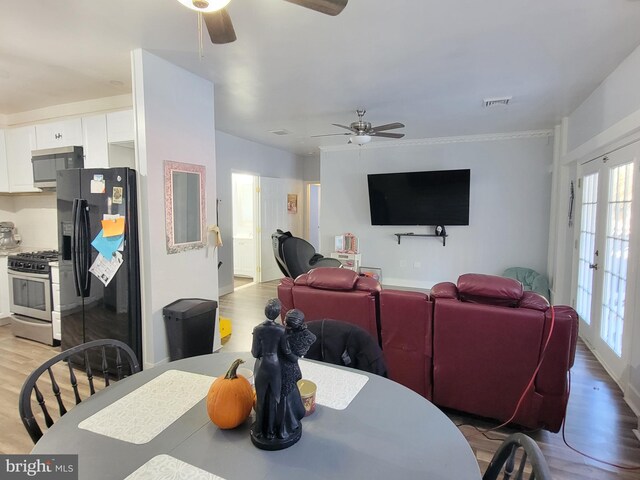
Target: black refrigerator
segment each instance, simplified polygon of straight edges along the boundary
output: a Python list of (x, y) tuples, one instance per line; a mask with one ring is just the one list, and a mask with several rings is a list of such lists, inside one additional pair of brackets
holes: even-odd
[[(67, 280), (60, 283), (60, 295), (63, 300), (61, 315), (61, 344), (62, 350), (93, 340), (109, 338), (119, 340), (130, 346), (142, 364), (140, 276), (136, 176), (135, 170), (124, 168), (102, 169), (75, 169), (59, 170), (57, 174), (57, 210), (60, 269), (67, 268)], [(122, 262), (107, 284), (89, 271), (100, 253), (91, 244), (103, 229), (103, 220), (118, 217), (124, 217), (124, 239), (119, 247), (117, 255), (121, 256)], [(95, 372), (102, 371), (100, 356), (97, 351), (95, 357), (90, 356), (90, 364)], [(72, 363), (83, 364), (83, 359), (77, 357)], [(114, 371), (115, 363), (111, 362), (110, 371)]]

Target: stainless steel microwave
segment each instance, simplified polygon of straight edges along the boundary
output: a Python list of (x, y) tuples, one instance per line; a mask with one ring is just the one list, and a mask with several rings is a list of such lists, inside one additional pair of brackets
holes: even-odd
[(42, 150), (32, 151), (32, 159), (34, 186), (40, 188), (51, 188), (56, 186), (57, 171), (72, 168), (84, 168), (83, 148), (80, 146), (72, 146), (70, 147), (65, 147)]

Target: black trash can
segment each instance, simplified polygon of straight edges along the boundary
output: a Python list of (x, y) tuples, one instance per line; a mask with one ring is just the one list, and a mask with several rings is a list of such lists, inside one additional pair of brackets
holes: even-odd
[(170, 361), (206, 354), (212, 353), (214, 336), (217, 302), (212, 300), (192, 298), (178, 300), (164, 307), (163, 312), (169, 347)]

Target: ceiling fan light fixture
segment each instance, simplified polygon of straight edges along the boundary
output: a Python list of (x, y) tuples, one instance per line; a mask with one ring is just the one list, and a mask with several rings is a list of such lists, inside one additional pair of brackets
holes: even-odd
[(350, 143), (354, 143), (358, 145), (363, 145), (370, 142), (372, 138), (370, 135), (359, 135), (351, 136), (350, 139)]
[(220, 10), (225, 7), (230, 3), (230, 0), (177, 0), (182, 4), (188, 8), (201, 13), (207, 13), (216, 11)]

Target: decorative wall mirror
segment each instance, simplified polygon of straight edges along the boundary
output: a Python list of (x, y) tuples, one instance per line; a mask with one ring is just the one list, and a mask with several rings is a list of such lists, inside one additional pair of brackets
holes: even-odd
[(206, 222), (205, 166), (177, 162), (165, 161), (165, 206), (166, 228), (166, 241), (167, 253), (171, 254), (193, 249), (203, 248), (205, 246), (206, 232), (205, 226)]

